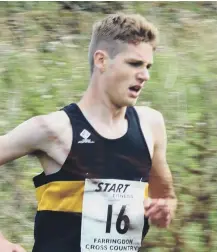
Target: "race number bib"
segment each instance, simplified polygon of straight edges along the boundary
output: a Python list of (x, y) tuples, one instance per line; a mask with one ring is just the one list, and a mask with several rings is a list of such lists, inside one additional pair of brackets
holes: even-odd
[(81, 240), (81, 252), (86, 252), (117, 251), (138, 251), (141, 245), (143, 225), (144, 225), (144, 206), (145, 192), (147, 192), (148, 184), (143, 182), (111, 179), (86, 179), (84, 191), (82, 215)]

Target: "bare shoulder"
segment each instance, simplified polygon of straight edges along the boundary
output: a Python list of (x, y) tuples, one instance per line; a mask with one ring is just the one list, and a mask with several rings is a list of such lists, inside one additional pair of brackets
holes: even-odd
[(52, 112), (48, 114), (35, 117), (35, 118), (41, 126), (46, 127), (51, 130), (57, 131), (65, 129), (66, 127), (70, 125), (70, 121), (68, 116), (67, 115), (64, 111), (55, 111), (57, 112)]
[(143, 121), (143, 120), (151, 124), (151, 126), (157, 126), (164, 125), (164, 120), (163, 116), (161, 112), (150, 107), (144, 106), (135, 106), (135, 108), (141, 121)]
[(161, 135), (163, 134), (158, 132), (162, 132), (162, 127), (160, 126), (159, 125), (163, 123), (162, 114), (158, 111), (152, 108), (144, 106), (135, 106), (140, 122), (141, 128), (145, 139), (148, 146), (151, 157), (153, 157), (154, 151), (154, 149), (159, 138), (159, 134)]
[[(71, 138), (72, 130), (72, 129), (69, 117), (67, 115), (64, 111), (55, 111), (57, 112), (53, 112), (46, 115), (39, 116), (35, 118), (36, 122), (41, 129), (42, 130), (43, 130), (46, 135), (46, 139), (50, 140), (57, 140), (63, 142), (67, 141), (67, 138)], [(50, 142), (49, 140), (45, 145), (49, 144)], [(52, 141), (52, 146), (54, 142)]]
[[(135, 108), (138, 114), (143, 131), (146, 135), (150, 133), (152, 135), (152, 139), (153, 149), (155, 145), (155, 147), (163, 144), (166, 143), (166, 139), (167, 137), (165, 124), (163, 116), (161, 112), (152, 108), (144, 106), (136, 106)], [(149, 130), (149, 131), (147, 130), (148, 128)]]
[(20, 124), (16, 127), (4, 135), (0, 137), (0, 165), (28, 154), (34, 153), (36, 151), (40, 151), (49, 152), (52, 146), (50, 143), (54, 141), (49, 141), (53, 138), (58, 138), (62, 137), (69, 138), (70, 134), (70, 123), (68, 118), (64, 111), (59, 111), (44, 115), (40, 115), (32, 117)]

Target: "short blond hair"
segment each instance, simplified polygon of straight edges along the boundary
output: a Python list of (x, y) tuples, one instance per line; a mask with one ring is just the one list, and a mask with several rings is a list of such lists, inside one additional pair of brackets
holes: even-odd
[(137, 44), (135, 43), (145, 42), (149, 43), (153, 46), (153, 50), (155, 50), (157, 44), (158, 38), (158, 31), (156, 27), (151, 23), (147, 21), (144, 17), (138, 14), (130, 14), (119, 13), (115, 14), (112, 14), (97, 22), (93, 26), (92, 35), (91, 40), (89, 46), (89, 51), (88, 55), (91, 72), (92, 73), (94, 69), (94, 62), (93, 57), (96, 50), (101, 49), (106, 49), (110, 57), (114, 57), (120, 50), (120, 42), (122, 42), (122, 46), (125, 43), (132, 43)]

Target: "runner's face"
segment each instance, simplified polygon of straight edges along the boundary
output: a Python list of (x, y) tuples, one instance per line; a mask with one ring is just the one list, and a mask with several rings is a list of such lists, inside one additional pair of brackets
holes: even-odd
[(108, 68), (106, 72), (106, 80), (105, 91), (112, 103), (119, 107), (134, 105), (138, 98), (144, 85), (149, 79), (149, 69), (153, 62), (153, 49), (151, 45), (146, 43), (141, 43), (137, 45), (129, 44), (127, 47), (127, 49), (117, 55), (114, 59), (109, 62)]

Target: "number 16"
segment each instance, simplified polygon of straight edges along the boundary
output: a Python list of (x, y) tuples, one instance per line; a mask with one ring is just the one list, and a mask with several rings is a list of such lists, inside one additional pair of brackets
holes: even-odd
[[(121, 207), (120, 214), (119, 212), (118, 217), (116, 223), (116, 228), (117, 232), (121, 234), (125, 234), (128, 230), (129, 229), (130, 221), (129, 217), (126, 215), (124, 215), (125, 209), (126, 209), (126, 205), (124, 205)], [(113, 210), (113, 206), (112, 205), (108, 205), (107, 217), (106, 228), (106, 233), (110, 233), (111, 229), (112, 215)], [(124, 221), (124, 225), (122, 229), (121, 225), (122, 221)]]

